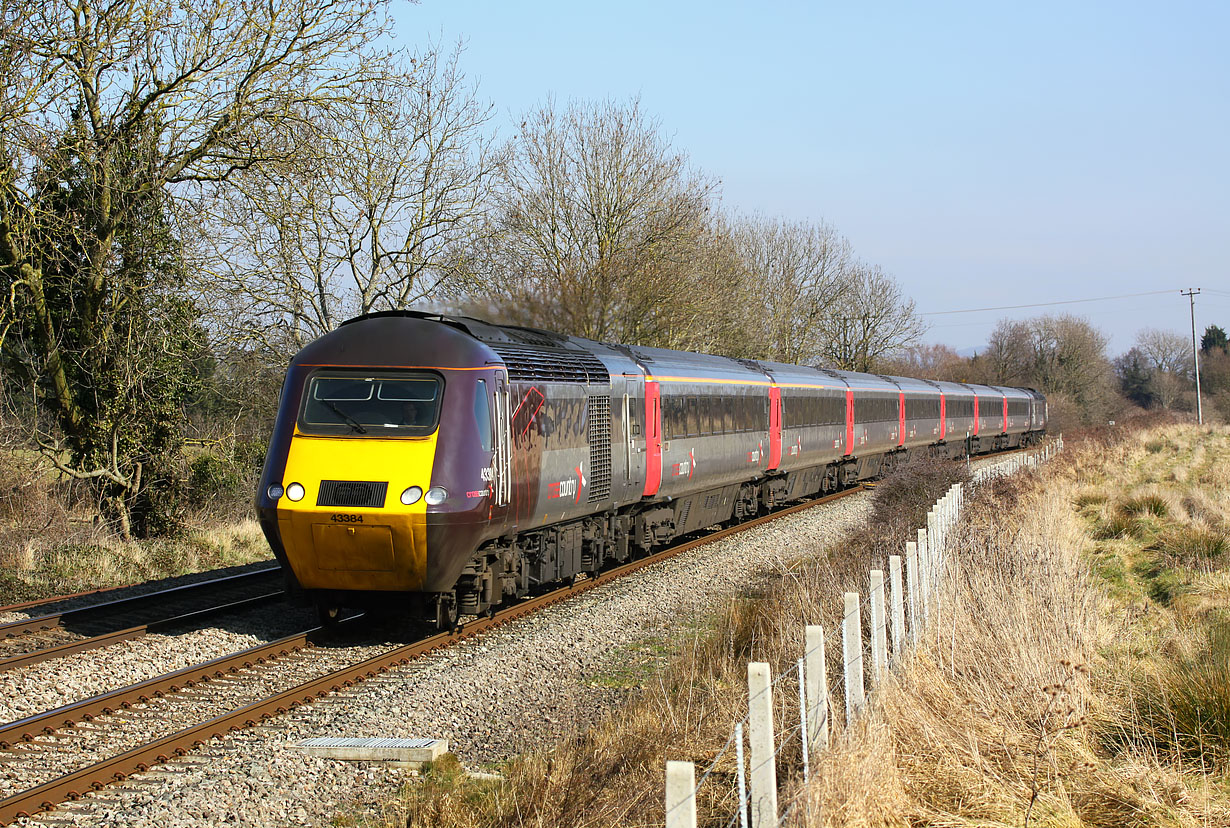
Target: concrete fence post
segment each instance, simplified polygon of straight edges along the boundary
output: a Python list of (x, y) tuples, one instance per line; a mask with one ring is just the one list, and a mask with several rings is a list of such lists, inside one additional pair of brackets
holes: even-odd
[(697, 828), (697, 819), (695, 797), (695, 768), (693, 762), (677, 761), (666, 761), (665, 814), (665, 828)]
[(844, 596), (843, 639), (843, 653), (847, 727), (866, 705), (864, 681), (862, 631), (861, 623), (860, 598), (859, 593), (847, 592)]
[(870, 573), (870, 608), (872, 663), (875, 686), (878, 691), (883, 684), (888, 669), (887, 648), (887, 618), (884, 573), (879, 569), (872, 569)]
[(927, 626), (930, 618), (931, 590), (934, 575), (932, 569), (933, 562), (929, 551), (929, 538), (925, 529), (917, 529), (917, 543), (921, 583), (920, 584), (920, 602), (922, 625)]
[(777, 824), (777, 789), (773, 721), (772, 692), (769, 664), (760, 662), (748, 663), (749, 711), (749, 738), (751, 769), (750, 775), (752, 828), (775, 828)]
[(744, 754), (744, 744), (743, 723), (738, 722), (735, 729), (737, 772), (737, 784), (739, 803), (740, 828), (748, 828), (748, 798), (746, 772), (746, 766)]
[(891, 621), (892, 631), (892, 664), (897, 665), (902, 661), (905, 651), (905, 626), (902, 560), (900, 555), (889, 556)]
[(921, 607), (920, 585), (921, 581), (916, 543), (911, 541), (906, 543), (906, 570), (908, 590), (908, 607), (911, 645), (917, 647), (920, 639)]
[(829, 699), (825, 649), (825, 640), (823, 628), (817, 625), (807, 625), (805, 632), (805, 667), (808, 717), (807, 733), (812, 755), (818, 755), (819, 751), (829, 747)]

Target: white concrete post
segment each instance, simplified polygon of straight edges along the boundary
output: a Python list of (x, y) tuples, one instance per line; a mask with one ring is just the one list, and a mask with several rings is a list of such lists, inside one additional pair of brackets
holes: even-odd
[(921, 621), (920, 589), (921, 575), (919, 571), (919, 564), (916, 543), (911, 541), (906, 543), (906, 560), (908, 591), (908, 600), (910, 635), (910, 640), (913, 646), (917, 647), (919, 643), (919, 633)]
[(876, 690), (880, 688), (884, 682), (888, 664), (887, 657), (887, 617), (883, 570), (873, 568), (870, 572), (870, 601), (872, 664)]
[(809, 755), (810, 740), (806, 738), (808, 717), (807, 712), (805, 677), (805, 666), (804, 659), (800, 658), (797, 662), (799, 711), (800, 715), (800, 732), (805, 737), (800, 739), (803, 767), (803, 775), (805, 784), (810, 781)]
[(860, 606), (860, 597), (858, 593), (846, 592), (844, 596), (843, 649), (847, 727), (866, 704), (864, 682), (862, 634)]
[(768, 663), (754, 662), (748, 664), (749, 708), (749, 739), (751, 767), (750, 777), (751, 797), (751, 828), (774, 828), (777, 824), (777, 790), (773, 725), (772, 690)]
[(693, 762), (677, 761), (666, 761), (665, 814), (665, 828), (696, 828), (697, 820), (695, 797), (695, 770)]
[(825, 641), (823, 627), (816, 625), (807, 625), (805, 632), (805, 667), (807, 690), (808, 725), (807, 732), (812, 754), (817, 756), (819, 751), (829, 747), (829, 700), (825, 650)]
[(892, 627), (892, 664), (896, 665), (900, 663), (905, 653), (905, 623), (903, 585), (902, 558), (898, 554), (889, 557), (890, 585), (890, 595)]
[(737, 784), (740, 810), (739, 812), (741, 828), (748, 828), (748, 802), (746, 772), (746, 766), (744, 756), (744, 746), (743, 723), (738, 722), (735, 729), (737, 768)]
[(920, 582), (920, 606), (922, 623), (925, 627), (929, 620), (931, 597), (931, 588), (933, 576), (932, 567), (932, 560), (929, 553), (927, 533), (925, 529), (918, 529), (916, 542), (918, 551)]

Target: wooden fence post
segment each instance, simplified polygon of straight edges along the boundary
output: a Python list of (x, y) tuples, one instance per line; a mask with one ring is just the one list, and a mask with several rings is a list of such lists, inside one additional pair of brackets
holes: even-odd
[(807, 625), (805, 632), (805, 671), (807, 695), (808, 722), (807, 733), (812, 755), (818, 755), (819, 751), (829, 747), (829, 701), (824, 632), (822, 627), (817, 625)]
[(902, 559), (898, 554), (889, 557), (891, 613), (892, 623), (892, 665), (898, 665), (904, 657), (905, 649), (905, 628)]
[(693, 762), (677, 761), (666, 761), (665, 817), (666, 828), (697, 828), (697, 819), (695, 796), (695, 768)]
[(864, 707), (866, 702), (864, 682), (862, 636), (860, 605), (860, 597), (858, 593), (846, 592), (844, 597), (843, 640), (843, 658), (844, 666), (847, 727)]
[(883, 685), (888, 664), (887, 653), (887, 618), (883, 570), (873, 568), (870, 572), (870, 607), (872, 663), (876, 690)]
[(749, 739), (751, 767), (750, 775), (752, 828), (775, 828), (777, 824), (777, 789), (773, 721), (772, 692), (768, 663), (753, 662), (748, 664), (749, 710)]

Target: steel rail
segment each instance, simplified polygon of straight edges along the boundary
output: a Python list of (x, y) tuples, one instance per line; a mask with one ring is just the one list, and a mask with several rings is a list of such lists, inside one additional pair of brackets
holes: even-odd
[(164, 600), (188, 597), (195, 593), (206, 593), (221, 586), (227, 586), (247, 580), (255, 581), (281, 572), (280, 567), (271, 567), (253, 571), (195, 583), (64, 611), (0, 624), (0, 636), (12, 637), (54, 629), (70, 623), (79, 622), (102, 614), (128, 612), (156, 605)]
[(0, 659), (0, 673), (82, 652), (109, 646), (127, 640), (138, 638), (150, 633), (173, 626), (204, 620), (210, 617), (231, 612), (241, 612), (286, 596), (284, 589), (241, 600), (203, 609), (83, 639), (63, 643)]
[(145, 702), (230, 674), (315, 645), (322, 635), (334, 635), (333, 630), (355, 623), (358, 619), (349, 619), (329, 630), (318, 627), (169, 673), (158, 676), (10, 723), (0, 725), (0, 749), (7, 750), (22, 742), (32, 742), (38, 735), (49, 735), (60, 729)]
[[(244, 729), (409, 662), (422, 655), (448, 647), (646, 567), (765, 524), (789, 514), (813, 508), (865, 490), (861, 485), (846, 490), (779, 510), (672, 547), (545, 594), (528, 599), (492, 614), (333, 672), (215, 718), (181, 730), (36, 787), (0, 800), (0, 825), (52, 809), (61, 802), (79, 799), (82, 795), (184, 754), (211, 739)], [(70, 725), (88, 715), (92, 717), (134, 702), (130, 692), (139, 687), (143, 696), (177, 690), (171, 684), (186, 686), (186, 679), (205, 680), (231, 669), (220, 664), (235, 657), (231, 656), (113, 692), (104, 697), (87, 700), (1, 728), (0, 739), (32, 740), (36, 735)], [(288, 638), (264, 647), (285, 648)]]

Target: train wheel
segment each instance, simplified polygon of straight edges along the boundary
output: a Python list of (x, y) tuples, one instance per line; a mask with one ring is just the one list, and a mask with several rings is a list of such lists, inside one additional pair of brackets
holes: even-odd
[(457, 601), (451, 596), (438, 596), (435, 601), (435, 625), (438, 630), (450, 630), (456, 627), (458, 616)]

